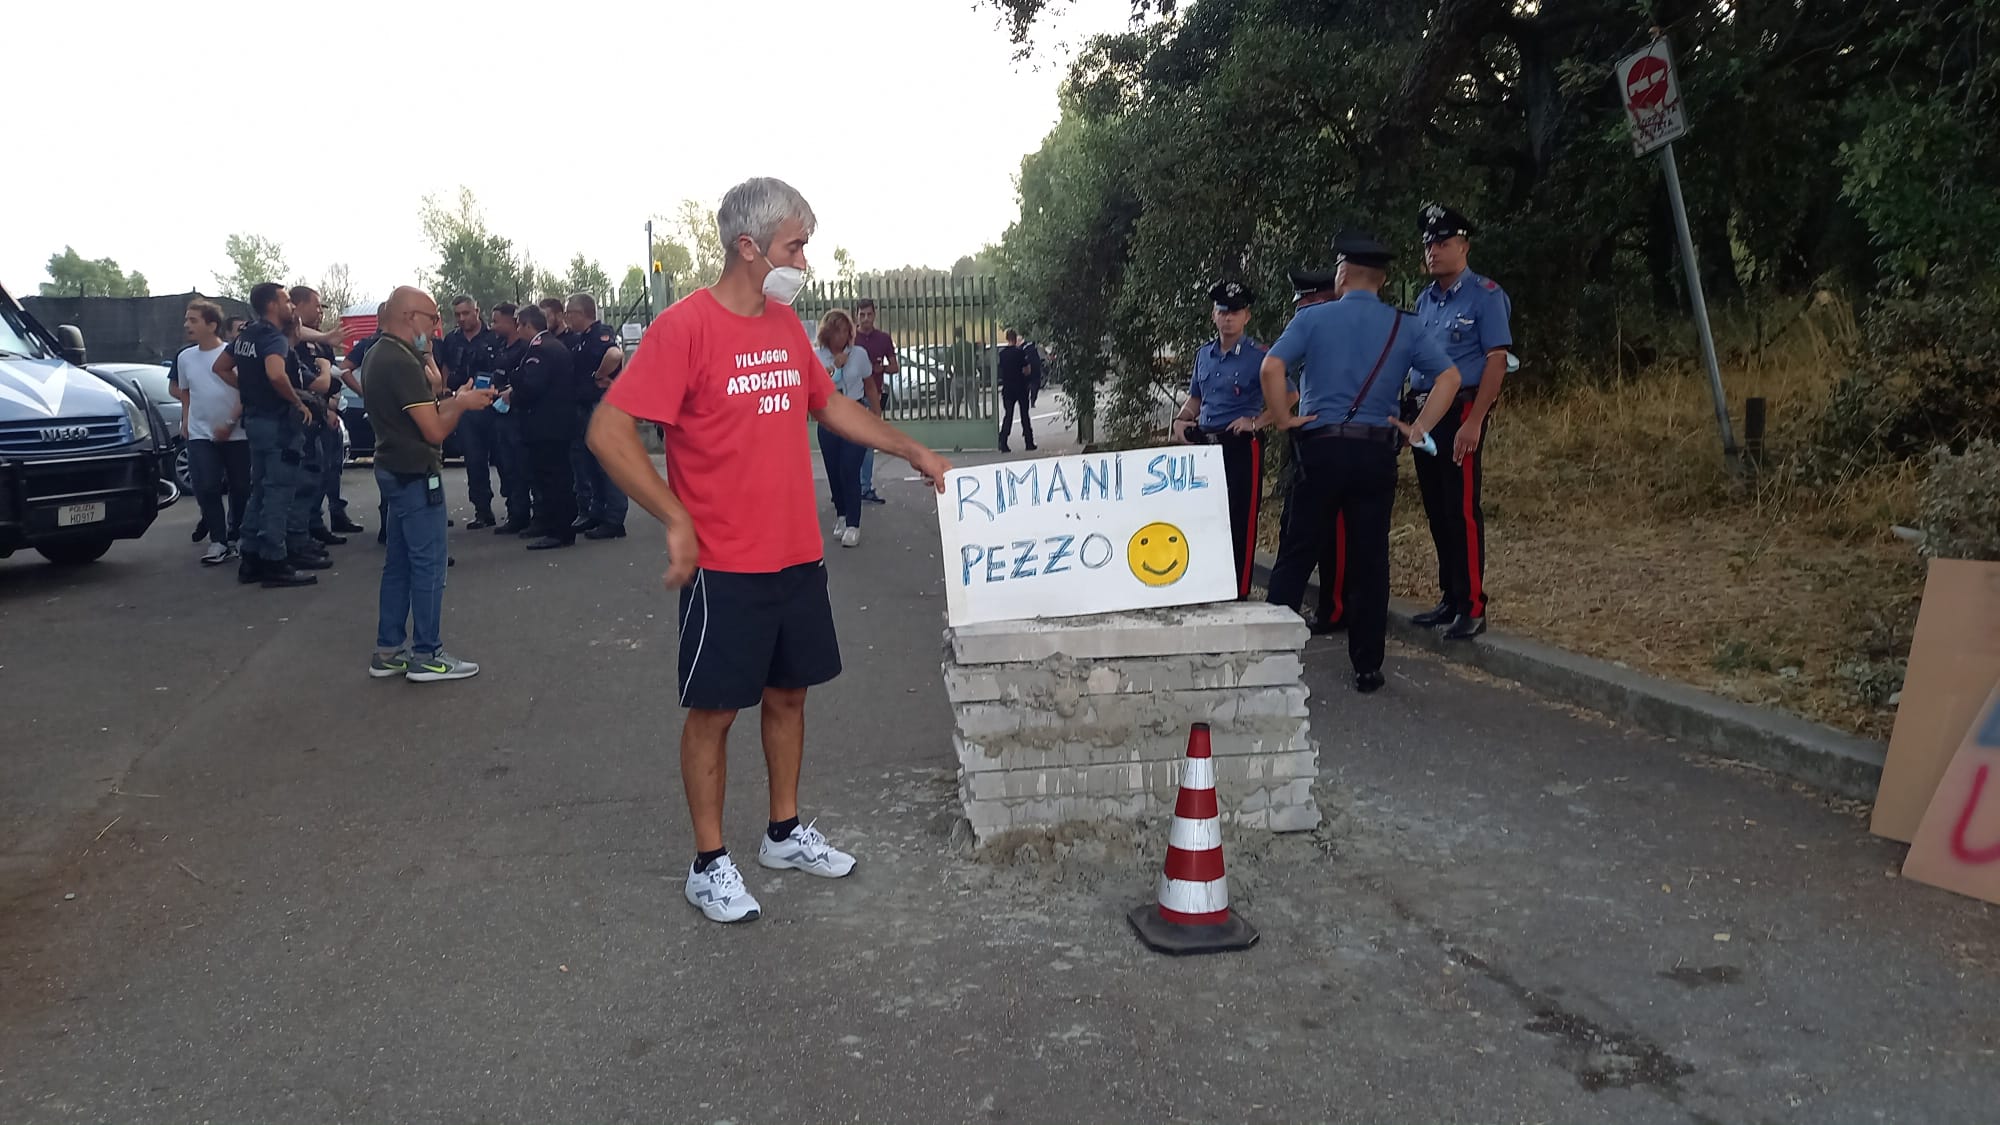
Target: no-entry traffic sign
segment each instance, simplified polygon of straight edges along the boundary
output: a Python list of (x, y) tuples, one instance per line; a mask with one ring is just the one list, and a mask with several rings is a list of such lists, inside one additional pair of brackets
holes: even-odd
[(1659, 38), (1644, 49), (1621, 60), (1614, 70), (1614, 81), (1632, 128), (1635, 154), (1644, 155), (1684, 135), (1686, 131), (1686, 116), (1667, 40)]

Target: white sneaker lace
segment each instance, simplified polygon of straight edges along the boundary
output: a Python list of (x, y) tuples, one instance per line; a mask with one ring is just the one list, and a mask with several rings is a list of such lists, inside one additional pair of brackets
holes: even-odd
[(815, 829), (816, 820), (798, 828), (796, 838), (807, 860), (815, 862), (825, 858), (831, 849), (829, 841)]
[(718, 860), (707, 873), (723, 899), (733, 899), (745, 891), (745, 885), (740, 870), (725, 860)]

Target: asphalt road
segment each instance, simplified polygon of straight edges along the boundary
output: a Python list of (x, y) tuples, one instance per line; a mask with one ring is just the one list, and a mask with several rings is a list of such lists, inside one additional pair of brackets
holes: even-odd
[[(840, 884), (747, 868), (767, 914), (743, 928), (707, 924), (680, 897), (690, 846), (676, 769), (672, 616), (655, 525), (635, 513), (632, 539), (533, 556), (487, 534), (456, 534), (445, 640), (486, 670), (473, 681), (428, 686), (366, 678), (379, 555), (369, 536), (340, 549), (317, 589), (265, 592), (196, 565), (188, 503), (96, 565), (64, 572), (25, 554), (0, 563), (0, 1121), (1162, 1121), (1991, 1122), (2000, 982), (1992, 909), (1893, 877), (1902, 849), (1868, 837), (1860, 812), (1398, 649), (1388, 690), (1366, 699), (1347, 691), (1343, 647), (1315, 640), (1308, 661), (1327, 826), (1309, 837), (1231, 837), (1227, 859), (1238, 906), (1264, 933), (1248, 954), (1168, 961), (1140, 949), (1122, 915), (1151, 894), (1162, 840), (1113, 828), (973, 856), (956, 827), (953, 756), (939, 670), (942, 599), (934, 519), (922, 490), (891, 460), (859, 548), (829, 554), (847, 675), (812, 700), (805, 791), (808, 814), (863, 863)], [(729, 841), (747, 855), (763, 822), (761, 762), (749, 716), (738, 726)]]

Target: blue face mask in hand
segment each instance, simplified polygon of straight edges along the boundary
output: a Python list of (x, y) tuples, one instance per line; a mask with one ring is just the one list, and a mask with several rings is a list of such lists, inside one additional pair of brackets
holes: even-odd
[(491, 409), (496, 413), (501, 414), (505, 414), (509, 412), (511, 408), (510, 403), (504, 398), (496, 398), (491, 405)]
[(430, 343), (430, 339), (427, 333), (419, 332), (416, 335), (412, 345), (415, 351), (421, 353), (428, 350)]

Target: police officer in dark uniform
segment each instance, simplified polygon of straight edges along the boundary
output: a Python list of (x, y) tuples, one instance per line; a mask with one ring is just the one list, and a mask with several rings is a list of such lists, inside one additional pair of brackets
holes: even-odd
[(589, 417), (623, 363), (624, 355), (611, 328), (598, 320), (595, 298), (580, 292), (569, 297), (564, 313), (571, 331), (568, 341), (572, 357), (572, 376), (575, 381), (579, 420), (571, 454), (578, 516), (574, 523), (576, 530), (591, 540), (624, 538), (629, 500), (605, 473), (583, 439)]
[(1265, 412), (1264, 389), (1259, 377), (1266, 350), (1245, 335), (1254, 293), (1237, 281), (1218, 282), (1209, 292), (1217, 337), (1197, 350), (1187, 398), (1173, 423), (1176, 438), (1186, 442), (1219, 444), (1222, 448), (1236, 566), (1238, 599), (1248, 598), (1262, 489), (1264, 452), (1261, 420)]
[[(293, 539), (294, 566), (304, 569), (325, 569), (333, 565), (324, 548), (347, 543), (346, 537), (331, 530), (321, 507), (330, 492), (337, 499), (343, 448), (339, 427), (331, 416), (331, 399), (340, 386), (334, 366), (338, 358), (337, 351), (325, 341), (299, 338), (294, 331), (289, 366), (295, 388), (312, 409), (313, 420), (307, 429), (301, 472), (303, 476), (288, 513), (288, 538)], [(297, 323), (304, 323), (320, 315), (319, 297), (309, 287), (299, 286), (290, 290), (294, 308), (307, 310)]]
[[(438, 341), (438, 362), (448, 390), (455, 391), (468, 384), (492, 386), (503, 369), (505, 341), (485, 323), (476, 299), (462, 294), (451, 302), (457, 329)], [(463, 416), (457, 431), (463, 451), (468, 484), (466, 492), (476, 514), (466, 529), (475, 530), (497, 526), (492, 510), (492, 469), (497, 442), (496, 417), (491, 411), (472, 411)]]
[[(1265, 397), (1275, 404), (1270, 420), (1281, 429), (1297, 432), (1299, 472), (1294, 494), (1300, 509), (1284, 528), (1267, 598), (1273, 605), (1298, 606), (1308, 573), (1325, 552), (1336, 522), (1344, 519), (1348, 548), (1344, 593), (1349, 652), (1358, 692), (1371, 692), (1381, 688), (1389, 596), (1389, 536), (1401, 442), (1429, 446), (1428, 431), (1443, 413), (1445, 401), (1434, 401), (1409, 424), (1397, 418), (1402, 373), (1416, 369), (1448, 392), (1456, 388), (1457, 376), (1439, 344), (1419, 330), (1413, 318), (1379, 300), (1391, 252), (1364, 232), (1348, 232), (1334, 241), (1340, 299), (1300, 309), (1270, 350), (1261, 372)], [(1284, 389), (1290, 370), (1299, 371), (1300, 401), (1295, 415)]]
[(512, 374), (525, 358), (534, 332), (523, 332), (518, 317), (519, 308), (511, 302), (500, 302), (492, 309), (492, 327), (505, 343), (501, 357), (501, 367), (494, 384), (504, 395), (493, 404), (494, 454), (508, 515), (494, 530), (496, 535), (518, 535), (532, 526), (531, 471), (521, 433), (521, 418), (512, 411), (511, 398), (504, 393), (510, 387)]
[[(1486, 419), (1498, 395), (1512, 345), (1509, 298), (1497, 283), (1468, 268), (1469, 240), (1475, 229), (1461, 214), (1433, 202), (1422, 209), (1420, 223), (1426, 266), (1434, 281), (1417, 297), (1415, 314), (1426, 334), (1437, 340), (1463, 378), (1433, 434), (1441, 456), (1416, 458), (1417, 477), (1436, 551), (1441, 599), (1435, 608), (1412, 618), (1419, 626), (1445, 626), (1445, 639), (1468, 640), (1486, 630), (1486, 595), (1483, 583), (1485, 533), (1481, 494), (1483, 479), (1482, 441)], [(1424, 374), (1412, 369), (1402, 417), (1413, 418), (1439, 390)]]
[(517, 416), (531, 474), (535, 527), (525, 534), (535, 536), (528, 549), (547, 550), (574, 545), (575, 493), (570, 449), (577, 436), (576, 382), (571, 369), (572, 353), (549, 327), (544, 309), (525, 305), (518, 313), (523, 348), (520, 361), (510, 376), (509, 416)]
[[(1317, 561), (1318, 579), (1317, 613), (1307, 621), (1313, 635), (1331, 634), (1344, 628), (1342, 589), (1344, 577), (1345, 520), (1337, 515), (1333, 534), (1324, 553)], [(1335, 300), (1338, 295), (1336, 270), (1289, 270), (1295, 310)], [(1294, 432), (1290, 479), (1287, 486), (1287, 501), (1282, 521), (1289, 522), (1296, 507), (1294, 497), (1300, 461), (1298, 435)], [(1296, 384), (1295, 372), (1290, 382)]]

